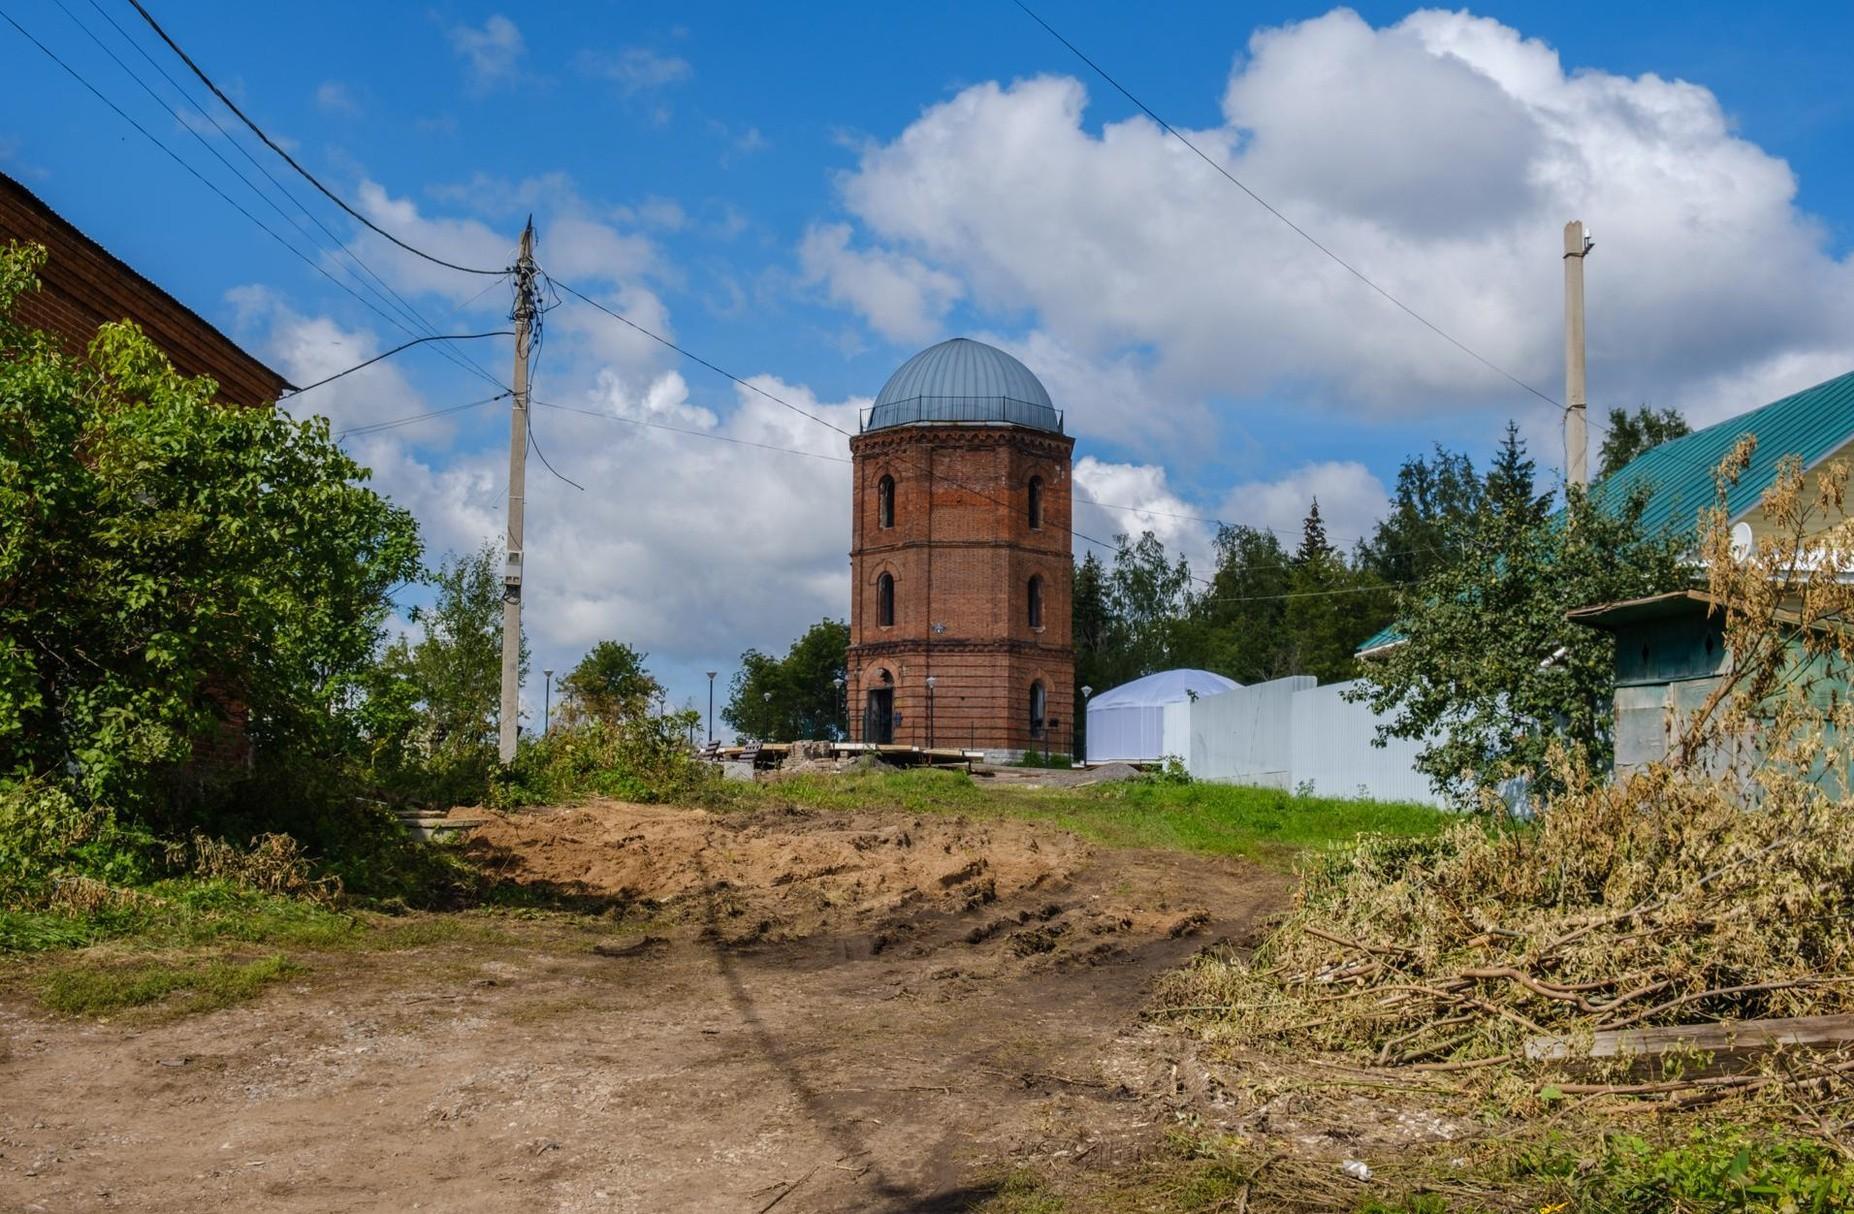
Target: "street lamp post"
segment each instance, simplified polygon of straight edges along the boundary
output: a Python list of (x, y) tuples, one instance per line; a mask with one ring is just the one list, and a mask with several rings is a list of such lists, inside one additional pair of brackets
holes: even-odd
[(548, 733), (550, 720), (551, 683), (554, 672), (552, 668), (544, 668), (544, 699), (543, 738)]
[(762, 740), (766, 741), (772, 741), (770, 731), (772, 723), (770, 717), (771, 710), (770, 705), (773, 697), (771, 691), (765, 691), (762, 696), (763, 702), (767, 707), (767, 711), (768, 715), (764, 722), (768, 729), (768, 736)]
[(927, 675), (925, 682), (927, 693), (927, 745), (929, 749), (933, 749), (935, 743), (934, 730), (934, 693), (936, 682), (936, 677), (932, 675)]
[(832, 680), (834, 691), (833, 713), (841, 722), (841, 727), (846, 739), (848, 734), (847, 725), (847, 702), (844, 698), (845, 680), (842, 676), (834, 676)]
[(710, 746), (715, 742), (714, 727), (714, 682), (717, 672), (712, 670), (706, 672), (708, 683), (708, 716), (707, 739)]
[(1083, 685), (1081, 691), (1084, 700), (1083, 711), (1082, 728), (1078, 735), (1079, 744), (1077, 749), (1080, 753), (1076, 754), (1076, 759), (1085, 766), (1087, 742), (1086, 731), (1086, 707), (1093, 690), (1091, 686)]

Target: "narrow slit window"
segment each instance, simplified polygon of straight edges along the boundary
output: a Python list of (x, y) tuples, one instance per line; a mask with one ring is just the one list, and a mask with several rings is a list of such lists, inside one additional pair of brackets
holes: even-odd
[(893, 626), (895, 619), (895, 579), (890, 573), (882, 573), (878, 579), (877, 585), (878, 597), (878, 618), (880, 626)]
[(1042, 505), (1043, 483), (1041, 477), (1032, 477), (1028, 484), (1028, 503), (1027, 508), (1028, 524), (1031, 529), (1040, 529), (1042, 521)]
[(1033, 576), (1029, 579), (1027, 594), (1027, 611), (1029, 627), (1039, 630), (1043, 625), (1043, 582), (1041, 576)]
[(877, 488), (878, 526), (884, 529), (892, 528), (894, 524), (895, 490), (895, 482), (892, 476), (885, 475), (879, 479)]
[(1046, 693), (1042, 682), (1036, 682), (1031, 685), (1029, 705), (1030, 713), (1029, 725), (1032, 737), (1041, 737), (1045, 727), (1046, 703)]

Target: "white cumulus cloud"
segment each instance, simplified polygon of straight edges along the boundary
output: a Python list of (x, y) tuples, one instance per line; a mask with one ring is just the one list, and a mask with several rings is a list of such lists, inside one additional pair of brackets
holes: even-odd
[[(1822, 225), (1798, 206), (1790, 166), (1735, 132), (1716, 96), (1698, 84), (1565, 64), (1551, 47), (1493, 19), (1426, 9), (1381, 29), (1342, 9), (1254, 34), (1224, 85), (1220, 124), (1185, 134), (1215, 161), (1400, 299), (1486, 357), (1555, 397), (1561, 390), (1561, 229), (1567, 218), (1584, 218), (1598, 241), (1587, 267), (1593, 403), (1690, 405), (1701, 420), (1807, 385), (1809, 375), (1854, 364), (1854, 265), (1828, 250)], [(881, 332), (899, 335), (929, 328), (946, 301), (965, 297), (986, 316), (1030, 315), (1036, 332), (1104, 366), (1136, 352), (1153, 395), (1232, 400), (1293, 398), (1355, 415), (1408, 418), (1436, 409), (1546, 409), (1412, 319), (1298, 236), (1142, 115), (1091, 126), (1088, 87), (1065, 75), (977, 84), (932, 107), (894, 138), (866, 145), (840, 191), (855, 228), (813, 227), (799, 259)], [(1106, 430), (1134, 428), (1145, 401), (1132, 398)], [(882, 290), (871, 267), (906, 266)], [(906, 286), (932, 280), (931, 296)]]

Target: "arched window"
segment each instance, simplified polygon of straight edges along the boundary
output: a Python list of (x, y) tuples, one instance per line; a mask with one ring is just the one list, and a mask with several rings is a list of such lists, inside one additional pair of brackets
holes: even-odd
[(885, 572), (877, 579), (878, 605), (878, 621), (880, 626), (893, 626), (895, 622), (895, 578), (890, 574)]
[(1032, 737), (1041, 737), (1045, 729), (1046, 691), (1041, 681), (1031, 684), (1029, 705), (1030, 713), (1029, 725)]
[(1028, 483), (1028, 524), (1031, 529), (1039, 529), (1042, 521), (1042, 500), (1043, 482), (1040, 477), (1032, 477)]
[(892, 476), (884, 475), (877, 483), (877, 502), (878, 526), (885, 529), (894, 527), (895, 482)]
[(1029, 626), (1034, 629), (1040, 629), (1043, 625), (1043, 581), (1040, 575), (1030, 577), (1028, 584), (1027, 601)]

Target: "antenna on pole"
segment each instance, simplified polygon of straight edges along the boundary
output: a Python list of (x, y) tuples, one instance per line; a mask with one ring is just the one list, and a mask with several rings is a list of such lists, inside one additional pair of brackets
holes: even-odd
[(502, 765), (513, 763), (517, 752), (519, 714), (525, 465), (528, 435), (530, 334), (535, 314), (534, 281), (537, 270), (532, 255), (534, 230), (531, 215), (523, 231), (515, 271), (515, 347), (510, 438), (506, 552), (504, 581), (498, 752)]
[(1581, 220), (1571, 220), (1564, 227), (1566, 401), (1565, 415), (1566, 485), (1589, 486), (1584, 293), (1584, 260), (1594, 244)]

